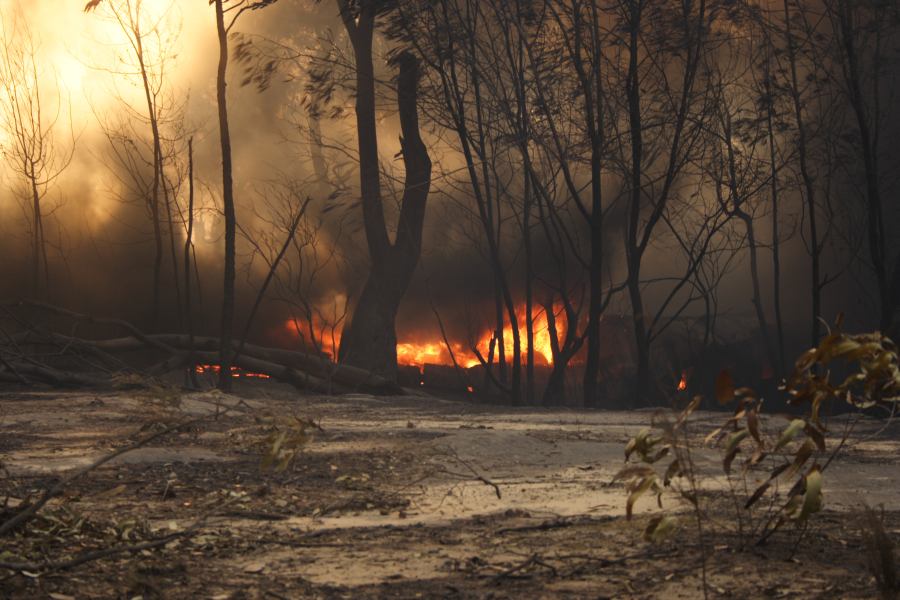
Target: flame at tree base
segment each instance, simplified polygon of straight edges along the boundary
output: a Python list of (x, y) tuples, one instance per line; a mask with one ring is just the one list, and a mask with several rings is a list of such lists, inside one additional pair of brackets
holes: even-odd
[[(499, 362), (500, 353), (494, 329), (484, 329), (475, 342), (466, 344), (456, 341), (448, 341), (442, 336), (436, 335), (430, 339), (417, 335), (414, 340), (407, 339), (398, 343), (396, 347), (398, 365), (422, 368), (427, 364), (446, 366), (457, 366), (468, 369), (482, 364), (477, 354), (486, 360), (490, 359), (495, 363)], [(272, 338), (287, 346), (300, 346), (310, 351), (323, 353), (335, 359), (341, 341), (340, 330), (315, 321), (311, 324), (288, 318), (277, 331), (271, 331)], [(533, 315), (533, 348), (535, 365), (550, 366), (554, 363), (550, 327), (546, 312), (543, 308), (535, 308)], [(522, 361), (526, 362), (527, 352), (526, 309), (521, 305), (516, 314)], [(502, 334), (503, 356), (505, 361), (509, 363), (514, 355), (514, 333), (511, 324), (506, 324)], [(553, 321), (559, 338), (565, 338), (566, 324), (562, 309), (556, 308)], [(313, 331), (316, 339), (310, 339)]]

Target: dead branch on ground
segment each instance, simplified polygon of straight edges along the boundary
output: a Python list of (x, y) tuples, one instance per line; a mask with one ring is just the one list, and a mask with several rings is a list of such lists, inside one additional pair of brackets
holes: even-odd
[[(118, 375), (133, 374), (154, 378), (203, 364), (217, 364), (220, 347), (219, 338), (176, 334), (147, 334), (132, 324), (120, 319), (99, 318), (40, 302), (21, 302), (13, 307), (7, 307), (7, 315), (14, 318), (17, 331), (0, 336), (0, 381), (40, 383), (63, 387), (107, 387), (124, 383)], [(323, 393), (338, 393), (361, 391), (378, 394), (397, 394), (403, 391), (397, 383), (358, 368), (334, 363), (326, 356), (250, 344), (242, 340), (233, 342), (236, 360), (235, 366), (246, 371), (266, 375), (300, 389)], [(35, 324), (20, 314), (25, 311), (45, 313), (65, 321), (74, 321), (76, 325), (67, 335)], [(124, 332), (126, 336), (98, 339), (76, 334), (77, 325), (85, 324), (113, 327)], [(139, 353), (155, 357), (156, 361), (148, 369), (134, 366), (125, 359)], [(140, 386), (139, 378), (127, 379), (130, 386)]]

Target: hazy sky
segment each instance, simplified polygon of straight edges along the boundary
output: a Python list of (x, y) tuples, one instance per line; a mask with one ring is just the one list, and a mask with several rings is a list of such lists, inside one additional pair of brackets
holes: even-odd
[[(48, 195), (47, 207), (54, 210), (49, 236), (58, 247), (54, 260), (55, 300), (80, 307), (139, 319), (142, 300), (147, 297), (152, 251), (148, 220), (140, 203), (123, 204), (118, 182), (109, 160), (109, 147), (98, 121), (127, 113), (126, 103), (139, 113), (145, 110), (142, 85), (123, 56), (129, 54), (124, 35), (105, 10), (84, 14), (84, 0), (0, 0), (3, 18), (8, 28), (16, 22), (27, 24), (34, 37), (45, 102), (52, 112), (59, 108), (61, 117), (56, 133), (62, 147), (68, 143), (68, 122), (77, 141), (72, 163)], [(303, 95), (302, 82), (285, 82), (280, 75), (266, 92), (239, 85), (243, 76), (241, 66), (232, 62), (228, 95), (234, 154), (236, 196), (243, 226), (251, 231), (261, 224), (254, 214), (266, 202), (265, 184), (285, 174), (301, 179), (311, 170), (307, 148), (298, 145), (287, 112)], [(218, 53), (213, 10), (206, 0), (142, 0), (148, 13), (169, 15), (158, 22), (174, 58), (168, 69), (167, 89), (185, 105), (186, 124), (194, 133), (199, 206), (214, 206), (221, 176), (215, 95), (215, 78)], [(473, 242), (448, 225), (444, 196), (431, 194), (422, 264), (398, 325), (409, 337), (426, 322), (431, 338), (436, 330), (428, 296), (446, 311), (447, 327), (459, 336), (474, 324), (467, 322), (469, 305), (491, 305), (493, 281)], [(330, 26), (341, 44), (341, 27), (333, 0), (281, 0), (269, 9), (245, 14), (235, 31), (260, 34), (294, 48), (314, 47)], [(14, 175), (8, 172), (0, 180), (0, 251), (8, 258), (0, 268), (6, 287), (1, 296), (12, 299), (22, 294), (28, 260), (26, 220)], [(198, 216), (196, 240), (210, 329), (214, 328), (218, 314), (215, 296), (221, 283), (219, 221), (211, 211)], [(800, 239), (786, 251), (784, 269), (792, 278), (785, 290), (787, 309), (803, 312), (808, 273)], [(748, 318), (751, 312), (747, 279), (743, 270), (723, 284), (722, 294), (728, 314)], [(390, 118), (380, 123), (381, 154), (386, 165), (395, 164), (398, 146), (395, 126)], [(322, 122), (325, 137), (354, 148), (352, 115), (338, 122)], [(335, 272), (323, 277), (325, 297), (342, 295), (349, 279)], [(666, 252), (650, 250), (647, 273), (653, 274), (654, 264), (667, 264)], [(267, 310), (262, 318), (264, 328), (277, 324), (282, 314)], [(350, 170), (340, 184), (355, 190), (355, 171)], [(846, 298), (837, 289), (830, 298), (843, 310)], [(253, 286), (243, 285), (244, 301), (252, 300)], [(432, 156), (450, 166), (457, 156)], [(359, 271), (348, 282), (359, 284)], [(246, 273), (239, 273), (239, 283), (247, 281)]]

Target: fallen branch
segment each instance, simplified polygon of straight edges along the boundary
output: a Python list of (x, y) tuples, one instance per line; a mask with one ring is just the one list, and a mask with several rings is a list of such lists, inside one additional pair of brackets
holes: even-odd
[(172, 349), (160, 341), (152, 339), (132, 324), (122, 319), (104, 318), (95, 317), (45, 303), (36, 301), (21, 301), (18, 306), (33, 308), (88, 323), (114, 326), (122, 329), (126, 331), (133, 337), (143, 342), (149, 346), (155, 347), (163, 351), (172, 352)]
[[(324, 357), (295, 351), (272, 348), (246, 343), (237, 357), (236, 366), (249, 371), (263, 373), (302, 389), (325, 393), (362, 391), (379, 394), (398, 394), (404, 392), (398, 384), (360, 368), (337, 364)], [(165, 358), (150, 369), (150, 375), (158, 376), (184, 368), (192, 368), (197, 363), (215, 364), (219, 361), (219, 339), (212, 337), (195, 337), (179, 334), (143, 334), (139, 337), (132, 336), (100, 340), (92, 340), (52, 333), (41, 336), (32, 331), (11, 336), (16, 344), (56, 343), (69, 345), (74, 348), (87, 349), (106, 355), (151, 350), (164, 352)], [(62, 373), (42, 372), (42, 380), (59, 385), (108, 385), (108, 381), (87, 376), (65, 377)], [(235, 351), (239, 350), (239, 344), (234, 342)]]
[(483, 475), (473, 466), (468, 462), (461, 458), (456, 451), (448, 447), (440, 454), (454, 460), (468, 471), (470, 475), (451, 471), (441, 464), (441, 473), (466, 480), (475, 480), (493, 488), (497, 498), (502, 499), (501, 491), (499, 485), (489, 479)]
[(502, 580), (514, 576), (528, 568), (534, 566), (539, 566), (549, 570), (554, 578), (558, 575), (557, 569), (551, 565), (543, 561), (539, 554), (534, 554), (524, 561), (494, 576), (492, 581), (497, 584)]
[(163, 537), (135, 544), (125, 545), (85, 552), (67, 560), (59, 561), (33, 562), (12, 562), (0, 561), (0, 568), (15, 571), (43, 572), (67, 570), (86, 563), (126, 553), (133, 553), (164, 546), (176, 539), (191, 535), (197, 530), (202, 523), (196, 522), (190, 527), (182, 531), (169, 534)]
[(37, 512), (53, 498), (59, 494), (70, 484), (103, 465), (122, 455), (142, 447), (168, 434), (197, 424), (209, 418), (208, 416), (186, 421), (168, 427), (126, 447), (121, 448), (98, 459), (86, 466), (74, 471), (62, 478), (55, 484), (47, 489), (38, 501), (27, 506), (0, 525), (0, 536), (10, 533), (23, 525), (36, 516)]
[[(30, 562), (20, 562), (0, 561), (0, 568), (15, 571), (44, 572), (67, 570), (86, 563), (122, 554), (139, 552), (164, 546), (177, 539), (192, 536), (202, 527), (211, 516), (215, 516), (212, 509), (199, 516), (190, 526), (183, 530), (171, 533), (161, 537), (133, 544), (126, 544), (85, 552), (66, 560), (58, 561)], [(223, 508), (236, 502), (239, 498), (232, 498), (224, 502), (224, 506), (218, 506), (215, 510), (219, 511)]]

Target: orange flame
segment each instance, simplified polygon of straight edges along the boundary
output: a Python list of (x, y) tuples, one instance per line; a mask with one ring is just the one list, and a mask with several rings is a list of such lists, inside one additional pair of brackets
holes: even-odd
[[(271, 378), (268, 374), (245, 371), (233, 365), (230, 369), (232, 378), (246, 378), (269, 379)], [(220, 372), (221, 368), (219, 364), (198, 364), (193, 368), (197, 374), (218, 373)]]
[[(553, 354), (549, 326), (546, 311), (538, 308), (533, 315), (534, 347), (536, 364), (553, 365)], [(526, 311), (523, 305), (516, 310), (521, 350), (524, 359), (527, 349)], [(503, 333), (504, 353), (507, 358), (514, 355), (514, 343), (512, 325), (506, 324)], [(483, 334), (478, 344), (479, 349), (486, 357), (494, 332), (489, 330)], [(557, 334), (560, 339), (564, 338), (566, 330), (565, 314), (557, 308), (553, 309), (561, 314), (556, 319)]]
[[(421, 370), (427, 364), (450, 366), (455, 361), (461, 367), (466, 369), (479, 365), (480, 361), (470, 347), (457, 342), (450, 342), (450, 348), (442, 337), (430, 340), (405, 340), (397, 344), (397, 360), (399, 365), (417, 367)], [(533, 314), (535, 364), (548, 365), (554, 363), (547, 314), (542, 308), (536, 307)], [(325, 328), (321, 323), (313, 322), (313, 328), (317, 338), (315, 346), (332, 357), (336, 356), (340, 341), (340, 330), (334, 332), (333, 341), (330, 328)], [(309, 325), (291, 318), (284, 322), (282, 329), (275, 335), (283, 337), (286, 333), (292, 345), (299, 343), (309, 346)], [(516, 311), (523, 360), (527, 351), (527, 343), (525, 309), (524, 304)], [(487, 358), (494, 333), (493, 329), (487, 329), (479, 336), (476, 346), (483, 357)], [(507, 361), (513, 356), (513, 336), (512, 325), (506, 324), (503, 334), (504, 351)], [(559, 314), (556, 323), (558, 337), (564, 338), (566, 330), (565, 315)], [(494, 361), (498, 354), (495, 350)]]
[(688, 383), (687, 380), (687, 371), (682, 371), (681, 377), (677, 386), (677, 391), (686, 391)]

